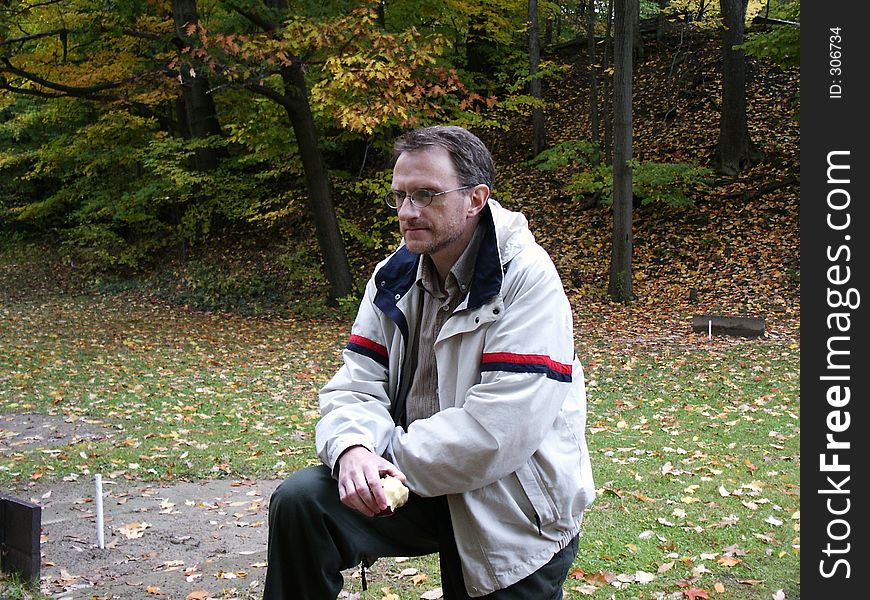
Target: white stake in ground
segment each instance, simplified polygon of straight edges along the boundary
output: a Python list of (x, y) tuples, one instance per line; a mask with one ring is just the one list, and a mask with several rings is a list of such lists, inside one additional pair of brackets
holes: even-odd
[(102, 488), (102, 479), (101, 474), (95, 474), (95, 483), (96, 521), (98, 546), (101, 549), (105, 548), (104, 535), (103, 497)]

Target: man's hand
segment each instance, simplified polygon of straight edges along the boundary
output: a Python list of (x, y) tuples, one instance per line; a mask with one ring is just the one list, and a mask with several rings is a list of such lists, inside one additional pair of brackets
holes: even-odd
[(404, 482), (406, 477), (391, 463), (361, 446), (354, 446), (345, 451), (338, 460), (339, 468), (338, 486), (341, 502), (367, 516), (374, 516), (385, 512), (389, 506), (387, 499), (380, 481), (381, 475), (391, 475)]

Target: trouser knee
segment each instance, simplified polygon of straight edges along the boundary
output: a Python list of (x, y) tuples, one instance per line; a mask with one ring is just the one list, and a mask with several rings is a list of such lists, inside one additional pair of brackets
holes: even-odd
[(277, 487), (271, 495), (269, 509), (269, 518), (271, 523), (277, 519), (282, 521), (291, 520), (305, 519), (322, 509), (324, 505), (329, 503), (329, 496), (337, 494), (335, 482), (325, 467), (310, 467), (295, 472)]

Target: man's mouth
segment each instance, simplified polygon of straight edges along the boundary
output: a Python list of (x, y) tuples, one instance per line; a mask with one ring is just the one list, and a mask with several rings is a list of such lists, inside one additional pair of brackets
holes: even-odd
[(428, 229), (425, 225), (417, 223), (407, 224), (402, 227), (405, 232), (412, 231)]

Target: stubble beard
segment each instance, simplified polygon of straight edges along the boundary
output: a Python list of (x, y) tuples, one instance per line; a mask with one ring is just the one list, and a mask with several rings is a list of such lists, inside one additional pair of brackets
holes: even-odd
[[(446, 248), (461, 238), (464, 232), (462, 228), (457, 227), (448, 233), (444, 231), (440, 232), (448, 234), (444, 236), (435, 235), (432, 239), (426, 241), (413, 240), (410, 242), (405, 236), (405, 244), (412, 253), (431, 256)], [(433, 232), (430, 228), (428, 231)]]

